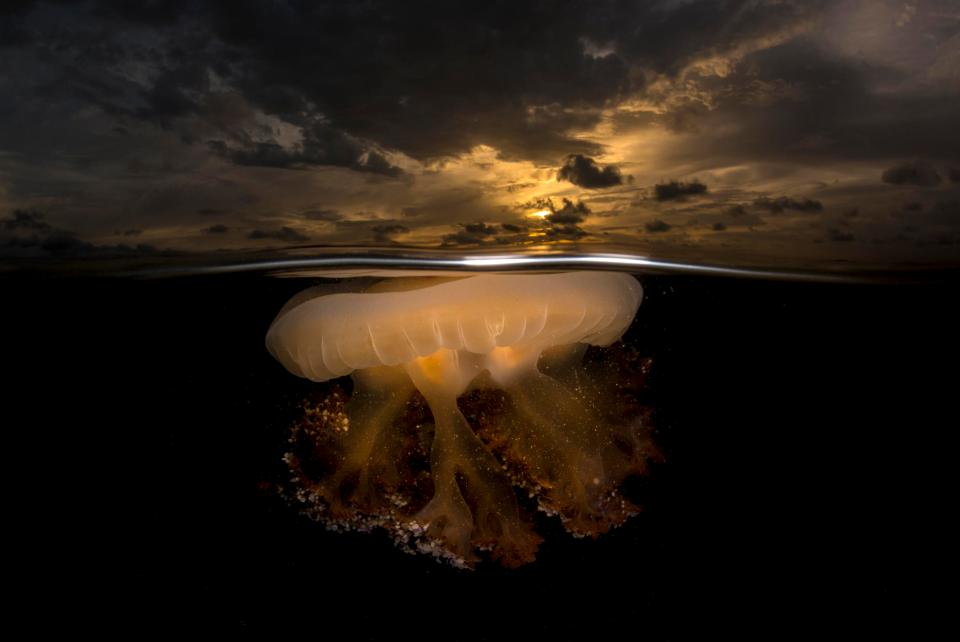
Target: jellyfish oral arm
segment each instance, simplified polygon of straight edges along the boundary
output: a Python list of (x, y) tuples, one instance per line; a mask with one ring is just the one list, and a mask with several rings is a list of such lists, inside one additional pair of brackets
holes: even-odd
[(476, 562), (475, 547), (488, 548), (504, 565), (515, 566), (532, 560), (541, 539), (522, 522), (514, 491), (507, 481), (501, 466), (473, 431), (457, 405), (457, 399), (478, 372), (480, 362), (477, 356), (448, 350), (442, 350), (426, 359), (419, 359), (405, 365), (411, 380), (427, 401), (435, 421), (435, 433), (431, 453), (431, 473), (435, 489), (434, 496), (426, 506), (413, 517), (413, 522), (426, 530), (431, 538), (445, 541), (456, 559), (467, 565)]
[(398, 477), (391, 452), (381, 452), (383, 442), (395, 419), (401, 414), (413, 392), (414, 388), (405, 373), (399, 368), (384, 367), (354, 373), (354, 392), (347, 408), (348, 422), (343, 440), (343, 460), (334, 478), (333, 491), (342, 497), (342, 483), (353, 476), (357, 476), (353, 497), (361, 501), (372, 502), (376, 491), (372, 478), (375, 473), (384, 485), (390, 486)]

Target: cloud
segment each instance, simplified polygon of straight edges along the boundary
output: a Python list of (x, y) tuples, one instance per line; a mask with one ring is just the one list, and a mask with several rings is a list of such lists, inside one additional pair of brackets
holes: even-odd
[(772, 213), (781, 213), (787, 210), (791, 210), (805, 212), (815, 212), (823, 210), (823, 205), (820, 201), (807, 198), (796, 199), (786, 196), (782, 196), (772, 199), (766, 196), (762, 196), (754, 200), (753, 205), (755, 207), (767, 210)]
[(573, 202), (569, 199), (563, 198), (561, 207), (557, 208), (552, 201), (548, 199), (548, 207), (551, 213), (545, 217), (544, 221), (547, 225), (546, 234), (548, 238), (555, 239), (575, 240), (580, 239), (588, 235), (587, 231), (579, 226), (591, 213), (590, 208), (582, 201)]
[(29, 32), (23, 28), (21, 23), (23, 16), (33, 8), (34, 3), (29, 1), (14, 2), (5, 3), (0, 10), (0, 49), (22, 45), (30, 42), (31, 38)]
[(950, 166), (948, 173), (949, 180), (954, 183), (960, 183), (960, 167), (954, 166)]
[(466, 232), (483, 236), (488, 236), (497, 234), (497, 230), (495, 226), (487, 224), (483, 222), (479, 222), (464, 224), (463, 228)]
[(550, 200), (549, 207), (551, 213), (545, 217), (546, 221), (552, 224), (559, 225), (575, 225), (584, 221), (591, 211), (586, 204), (581, 201), (574, 203), (567, 199), (563, 199), (561, 208), (556, 208)]
[(384, 155), (376, 151), (371, 150), (367, 152), (365, 158), (363, 158), (356, 169), (396, 178), (404, 175), (406, 173), (400, 167), (391, 165)]
[(559, 207), (551, 198), (541, 198), (518, 205), (517, 209), (525, 211), (534, 210), (548, 210), (549, 214), (543, 217), (539, 223), (527, 222), (531, 228), (538, 227), (549, 239), (560, 240), (577, 240), (590, 234), (580, 226), (592, 212), (585, 202), (579, 200), (574, 202), (569, 199), (563, 198)]
[(550, 208), (561, 216), (555, 221), (548, 216), (536, 221), (524, 221), (520, 223), (502, 223), (498, 225), (481, 222), (460, 224), (458, 230), (443, 237), (443, 245), (466, 245), (470, 246), (498, 244), (502, 245), (527, 242), (530, 238), (529, 234), (533, 233), (542, 240), (567, 241), (582, 239), (590, 234), (573, 221), (581, 221), (590, 210), (581, 202), (573, 203), (565, 199), (562, 207), (557, 208), (548, 199), (536, 207)]
[[(674, 162), (702, 163), (705, 158), (715, 165), (767, 162), (811, 167), (843, 161), (880, 161), (901, 157), (954, 158), (960, 145), (960, 119), (949, 105), (957, 100), (956, 83), (923, 83), (930, 65), (921, 60), (867, 58), (854, 42), (865, 35), (850, 2), (828, 2), (826, 12), (844, 15), (846, 25), (823, 23), (822, 27), (801, 36), (784, 38), (772, 33), (767, 44), (737, 57), (724, 59), (714, 75), (691, 70), (670, 82), (661, 79), (649, 86), (641, 104), (661, 115), (687, 103), (700, 106), (688, 115), (698, 135), (677, 136), (669, 153)], [(922, 30), (912, 34), (875, 33), (870, 39), (873, 48), (883, 43), (889, 53), (908, 46), (928, 57), (936, 48), (921, 44), (925, 37)], [(955, 47), (957, 28), (934, 19), (926, 28), (944, 52)], [(780, 9), (798, 8), (800, 3), (781, 2)], [(758, 82), (764, 85), (763, 99), (757, 101)], [(946, 61), (946, 68), (956, 70), (956, 63)]]
[(278, 228), (271, 228), (267, 229), (259, 228), (252, 230), (247, 236), (248, 239), (257, 240), (272, 239), (290, 243), (307, 241), (310, 237), (295, 229), (287, 226), (283, 226)]
[(829, 240), (833, 242), (851, 242), (855, 240), (855, 236), (850, 232), (837, 229), (829, 229), (828, 236)]
[[(627, 64), (618, 54), (596, 57), (587, 52), (581, 40), (596, 10), (571, 4), (561, 13), (549, 4), (529, 3), (509, 7), (482, 3), (408, 3), (403, 6), (377, 0), (347, 9), (336, 4), (244, 3), (209, 10), (211, 35), (231, 49), (232, 81), (257, 108), (294, 122), (311, 106), (335, 129), (420, 159), (460, 154), (482, 143), (498, 148), (508, 157), (557, 158), (560, 148), (585, 153), (598, 147), (564, 133), (599, 121), (597, 109), (627, 91), (634, 82)], [(531, 38), (549, 24), (549, 38)]]
[(228, 226), (221, 224), (215, 224), (205, 229), (203, 233), (216, 235), (220, 234), (224, 234), (228, 232), (230, 228)]
[(666, 183), (656, 184), (654, 189), (656, 200), (661, 201), (671, 200), (683, 198), (687, 196), (705, 194), (707, 191), (707, 186), (696, 179), (690, 182), (683, 182), (672, 180)]
[(51, 229), (51, 226), (43, 220), (43, 216), (40, 212), (23, 210), (15, 210), (10, 216), (1, 220), (3, 229), (8, 231), (17, 230), (47, 231)]
[(644, 229), (649, 233), (659, 233), (668, 231), (673, 228), (671, 225), (659, 219), (655, 219), (644, 224)]
[(899, 164), (884, 171), (881, 178), (883, 182), (898, 185), (910, 185), (928, 187), (938, 185), (942, 180), (940, 175), (932, 165), (924, 161), (916, 161)]
[(960, 201), (956, 200), (951, 200), (947, 201), (937, 201), (927, 214), (929, 222), (941, 225), (960, 228)]
[(482, 222), (462, 224), (457, 232), (444, 236), (442, 241), (444, 245), (473, 245), (484, 244), (493, 241), (499, 230), (494, 226)]
[(408, 227), (402, 224), (388, 223), (374, 225), (371, 229), (375, 241), (380, 242), (393, 242), (393, 236), (410, 232)]
[(598, 165), (594, 159), (578, 154), (567, 156), (565, 163), (557, 172), (557, 180), (564, 180), (588, 189), (601, 189), (622, 184), (623, 180), (619, 168), (613, 165), (608, 165), (602, 169)]
[(342, 220), (344, 217), (337, 210), (329, 209), (314, 209), (312, 210), (307, 210), (300, 213), (301, 216), (309, 220), (332, 222), (336, 222)]
[(208, 141), (207, 145), (211, 151), (240, 165), (296, 169), (312, 166), (337, 166), (399, 179), (405, 172), (400, 168), (390, 164), (384, 155), (371, 148), (371, 144), (360, 140), (325, 123), (319, 122), (302, 128), (302, 140), (287, 146), (274, 141), (252, 141), (243, 139), (231, 141), (216, 139)]
[(124, 244), (110, 245), (99, 245), (81, 239), (71, 230), (55, 227), (45, 222), (43, 214), (35, 211), (15, 210), (10, 216), (0, 219), (0, 256), (27, 257), (53, 257), (62, 258), (88, 256), (126, 256), (161, 253), (155, 246), (147, 244), (139, 244), (132, 246)]
[(546, 236), (551, 239), (560, 240), (576, 240), (588, 236), (588, 232), (576, 225), (571, 225), (556, 225), (549, 227), (546, 231)]

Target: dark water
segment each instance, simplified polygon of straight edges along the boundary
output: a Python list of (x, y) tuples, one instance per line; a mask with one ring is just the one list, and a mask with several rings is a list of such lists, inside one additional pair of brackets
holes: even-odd
[(15, 515), (10, 555), (24, 572), (19, 597), (40, 609), (36, 626), (119, 628), (134, 633), (158, 629), (301, 630), (317, 637), (495, 639), (515, 636), (626, 635), (630, 639), (684, 639), (695, 631), (770, 634), (801, 629), (820, 634), (896, 630), (914, 636), (945, 598), (932, 588), (944, 568), (956, 476), (950, 440), (957, 418), (944, 412), (956, 393), (956, 282), (948, 276), (925, 284), (877, 285), (744, 280), (702, 276), (640, 275), (647, 295), (625, 340), (654, 359), (648, 387), (658, 442), (667, 460), (637, 489), (647, 509), (623, 527), (596, 541), (573, 539), (547, 518), (537, 524), (545, 539), (535, 563), (511, 572), (492, 565), (464, 572), (397, 551), (385, 536), (329, 533), (289, 508), (275, 493), (285, 430), (312, 383), (289, 376), (264, 350), (263, 335), (280, 306), (314, 279), (280, 279), (249, 273), (157, 279), (132, 279), (13, 274), (0, 277), (4, 293), (5, 370), (8, 491)]

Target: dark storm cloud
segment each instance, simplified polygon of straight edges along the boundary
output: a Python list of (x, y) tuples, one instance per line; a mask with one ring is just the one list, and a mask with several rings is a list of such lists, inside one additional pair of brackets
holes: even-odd
[(216, 235), (228, 233), (229, 227), (225, 225), (221, 224), (215, 224), (205, 229), (203, 233)]
[(302, 168), (308, 166), (337, 166), (396, 178), (404, 174), (403, 170), (390, 164), (384, 156), (343, 132), (324, 124), (315, 124), (302, 130), (303, 141), (295, 145), (287, 147), (273, 141), (264, 142), (211, 140), (207, 144), (212, 151), (241, 165), (286, 168)]
[(338, 211), (330, 209), (320, 209), (318, 210), (308, 210), (300, 213), (300, 215), (307, 219), (320, 221), (335, 222), (342, 220), (344, 218)]
[(546, 231), (547, 238), (554, 240), (577, 240), (582, 238), (588, 236), (588, 232), (576, 225), (566, 224), (568, 225), (554, 225), (549, 227)]
[(854, 234), (848, 231), (836, 229), (829, 229), (828, 236), (829, 240), (833, 242), (851, 242), (855, 240)]
[(494, 241), (499, 230), (494, 226), (481, 222), (475, 223), (461, 224), (459, 231), (444, 236), (442, 241), (444, 245), (475, 245), (488, 243)]
[(207, 144), (212, 151), (241, 165), (271, 167), (279, 167), (283, 168), (301, 166), (303, 162), (299, 153), (287, 149), (275, 142), (263, 142), (253, 143), (243, 148), (232, 148), (223, 140), (210, 140)]
[(523, 211), (533, 209), (550, 211), (543, 219), (518, 223), (503, 223), (496, 225), (483, 222), (461, 224), (456, 232), (444, 236), (443, 241), (444, 245), (480, 245), (496, 243), (505, 244), (526, 240), (528, 232), (536, 232), (550, 240), (578, 240), (590, 234), (579, 226), (592, 212), (583, 201), (572, 202), (568, 199), (563, 199), (559, 207), (550, 199), (546, 198), (516, 205), (516, 209)]
[(564, 165), (557, 171), (557, 180), (564, 180), (588, 189), (597, 189), (621, 185), (623, 181), (619, 168), (613, 165), (609, 165), (601, 169), (594, 159), (577, 154), (568, 156)]
[(671, 225), (659, 219), (654, 220), (644, 224), (644, 229), (649, 233), (657, 233), (669, 231), (672, 227)]
[(373, 150), (371, 150), (355, 169), (374, 173), (392, 177), (401, 177), (405, 172), (400, 168), (390, 164), (385, 156)]
[[(77, 102), (97, 106), (107, 115), (120, 119), (136, 119), (179, 134), (185, 144), (207, 143), (212, 151), (240, 165), (293, 168), (316, 166), (338, 166), (391, 177), (403, 175), (372, 142), (361, 139), (330, 123), (302, 93), (286, 103), (293, 111), (275, 110), (292, 89), (281, 87), (272, 92), (269, 106), (254, 100), (262, 91), (238, 92), (233, 86), (252, 82), (253, 59), (226, 45), (215, 33), (218, 8), (189, 3), (111, 3), (101, 2), (46, 10), (33, 21), (25, 21), (32, 30), (34, 48), (47, 73), (34, 75), (32, 93), (62, 105)], [(277, 130), (257, 115), (258, 107), (301, 130), (297, 143), (281, 141)]]
[(783, 196), (771, 199), (765, 195), (754, 200), (753, 206), (774, 213), (781, 213), (787, 210), (791, 210), (805, 212), (817, 212), (823, 210), (823, 205), (820, 201), (807, 198), (795, 199), (791, 197)]
[(247, 238), (254, 240), (264, 240), (266, 239), (277, 240), (290, 243), (307, 241), (310, 238), (296, 229), (286, 226), (277, 228), (263, 229), (259, 228), (253, 230), (248, 234)]
[(747, 215), (747, 210), (743, 205), (737, 204), (738, 205), (733, 205), (726, 209), (725, 213), (729, 216), (734, 217), (741, 217)]
[(821, 9), (828, 4), (825, 0), (794, 0), (772, 1), (742, 0), (691, 0), (672, 2), (619, 2), (613, 12), (601, 14), (610, 19), (600, 26), (618, 45), (618, 49), (631, 59), (641, 61), (662, 72), (675, 73), (691, 62), (709, 53), (723, 54), (741, 45), (787, 31), (818, 15)]
[(497, 234), (497, 229), (494, 225), (489, 225), (483, 222), (464, 224), (463, 228), (466, 232), (480, 236), (489, 236)]
[(679, 99), (664, 112), (659, 118), (659, 122), (668, 130), (674, 133), (694, 134), (701, 132), (700, 121), (709, 111), (706, 105), (699, 100)]
[(177, 61), (174, 65), (163, 70), (142, 97), (146, 104), (135, 111), (136, 115), (169, 128), (173, 120), (202, 110), (202, 97), (208, 94), (211, 90), (210, 76), (206, 65), (199, 61), (195, 62)]
[[(0, 257), (47, 257), (68, 258), (90, 256), (106, 257), (129, 256), (161, 253), (155, 246), (147, 244), (139, 244), (132, 246), (124, 244), (110, 245), (98, 245), (81, 239), (71, 230), (53, 226), (44, 221), (44, 215), (38, 212), (17, 210), (0, 220)], [(173, 254), (166, 251), (162, 254)]]
[(392, 242), (395, 235), (407, 233), (410, 231), (408, 227), (401, 224), (380, 224), (372, 226), (371, 230), (375, 241), (380, 242)]
[[(854, 160), (923, 157), (934, 159), (955, 157), (960, 141), (960, 119), (954, 105), (957, 99), (956, 84), (944, 80), (931, 87), (920, 84), (927, 67), (913, 68), (877, 59), (841, 53), (819, 40), (815, 30), (745, 54), (730, 73), (697, 79), (688, 99), (710, 106), (693, 115), (699, 134), (686, 150), (690, 157), (734, 161), (785, 160), (803, 162)], [(959, 23), (938, 21), (947, 31), (936, 44), (948, 56), (960, 27)], [(945, 68), (956, 67), (956, 62), (943, 61)], [(932, 43), (923, 47), (928, 51), (937, 50)], [(838, 10), (839, 2), (831, 2), (829, 8)], [(915, 39), (919, 41), (927, 37), (917, 32)]]
[(34, 2), (27, 0), (8, 0), (0, 4), (0, 49), (24, 44), (30, 41), (30, 33), (21, 26), (22, 17), (33, 8)]
[(43, 220), (43, 214), (35, 211), (16, 210), (8, 217), (1, 220), (3, 229), (8, 231), (17, 230), (24, 230), (43, 231), (50, 230), (51, 226)]
[(944, 225), (960, 227), (960, 201), (956, 200), (938, 201), (930, 210), (928, 214), (929, 222)]
[(542, 198), (516, 206), (521, 210), (550, 210), (548, 214), (542, 219), (542, 229), (548, 238), (574, 240), (587, 236), (588, 232), (579, 226), (593, 211), (582, 201), (574, 202), (566, 198), (562, 199), (561, 205), (557, 206), (551, 198)]
[(575, 225), (583, 222), (591, 212), (587, 205), (581, 201), (574, 203), (567, 199), (563, 199), (562, 206), (557, 208), (550, 202), (551, 213), (545, 217), (546, 221), (552, 224), (559, 225)]
[(656, 184), (654, 189), (656, 200), (662, 201), (678, 199), (686, 196), (703, 194), (707, 192), (707, 186), (697, 180), (689, 182), (682, 182), (673, 180), (666, 183)]
[(586, 19), (605, 9), (574, 2), (560, 9), (552, 3), (442, 3), (438, 2), (298, 3), (266, 3), (250, 1), (218, 6), (210, 12), (212, 32), (234, 52), (232, 81), (256, 106), (295, 122), (309, 104), (335, 128), (419, 158), (456, 154), (479, 144), (493, 145), (508, 156), (547, 159), (571, 150), (587, 153), (597, 147), (566, 136), (567, 129), (596, 122), (597, 114), (588, 112), (625, 93), (633, 85), (626, 62), (617, 55), (589, 56), (581, 39), (590, 28)]
[(922, 161), (916, 161), (903, 163), (885, 170), (882, 175), (883, 182), (898, 185), (910, 185), (928, 187), (938, 185), (942, 180), (940, 175), (932, 164)]
[(954, 183), (960, 183), (960, 167), (950, 167), (948, 174), (950, 181)]
[[(62, 72), (49, 90), (93, 103), (116, 116), (135, 117), (179, 132), (186, 142), (210, 144), (213, 151), (240, 165), (291, 168), (332, 165), (396, 178), (403, 173), (383, 152), (396, 149), (421, 160), (460, 153), (480, 144), (492, 145), (506, 157), (544, 162), (572, 153), (573, 165), (560, 169), (567, 179), (585, 188), (609, 187), (622, 180), (616, 167), (598, 168), (589, 157), (603, 146), (570, 133), (599, 123), (601, 110), (641, 90), (650, 71), (673, 74), (692, 61), (739, 51), (801, 25), (817, 14), (823, 2), (737, 0), (668, 2), (601, 0), (594, 2), (457, 3), (423, 2), (307, 3), (242, 0), (228, 3), (144, 2), (100, 2), (59, 9), (58, 29), (40, 19), (32, 26), (50, 61), (58, 61)], [(291, 144), (254, 116), (256, 109), (299, 129), (303, 141)], [(132, 83), (124, 65), (132, 61), (150, 70)]]
[[(921, 122), (920, 139), (936, 142), (929, 132), (947, 132), (939, 147), (956, 141), (956, 129), (942, 126), (957, 119), (942, 99), (879, 98), (866, 88), (874, 68), (830, 55), (815, 43), (789, 36), (837, 2), (786, 0), (694, 0), (659, 2), (608, 0), (563, 3), (460, 3), (414, 2), (317, 3), (240, 1), (227, 3), (145, 2), (97, 2), (62, 9), (55, 29), (51, 23), (16, 18), (17, 29), (28, 29), (63, 72), (51, 86), (116, 114), (138, 117), (168, 128), (179, 118), (194, 122), (181, 130), (186, 141), (208, 142), (224, 157), (246, 166), (295, 167), (330, 164), (397, 178), (401, 172), (382, 152), (395, 149), (421, 159), (460, 153), (480, 143), (494, 146), (506, 156), (544, 162), (570, 153), (586, 160), (603, 145), (570, 135), (571, 130), (597, 124), (602, 109), (638, 92), (652, 72), (675, 75), (693, 61), (730, 56), (744, 62), (718, 79), (695, 80), (715, 100), (710, 109), (695, 95), (671, 102), (664, 119), (675, 118), (674, 131), (694, 131), (705, 112), (751, 114), (744, 135), (716, 142), (721, 153), (779, 151), (817, 139), (846, 154), (897, 140), (916, 142), (916, 128), (892, 125)], [(301, 130), (302, 146), (285, 142), (247, 112), (256, 108)], [(588, 166), (586, 172), (573, 172), (585, 187), (615, 185), (613, 172)], [(135, 83), (113, 66), (127, 61), (152, 69)], [(790, 96), (792, 104), (761, 112), (758, 107)], [(864, 119), (865, 107), (881, 108), (880, 117)], [(126, 37), (130, 28), (150, 38)], [(886, 135), (869, 136), (871, 128)]]

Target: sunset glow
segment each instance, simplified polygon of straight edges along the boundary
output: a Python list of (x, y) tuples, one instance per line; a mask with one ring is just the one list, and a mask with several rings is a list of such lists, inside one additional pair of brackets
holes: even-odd
[[(464, 250), (527, 246), (530, 238), (606, 251), (614, 246), (665, 259), (800, 266), (955, 263), (960, 243), (960, 121), (960, 21), (952, 0), (900, 3), (829, 0), (825, 2), (575, 2), (561, 13), (537, 3), (509, 12), (440, 11), (375, 2), (343, 14), (327, 4), (173, 10), (176, 2), (147, 16), (95, 4), (19, 3), (4, 20), (0, 136), (0, 249), (11, 256), (259, 252), (306, 245)], [(531, 56), (530, 32), (552, 32)], [(459, 33), (456, 40), (431, 46), (435, 33)], [(367, 48), (355, 39), (358, 32), (382, 45)], [(254, 32), (227, 26), (247, 21), (258, 26)]]

